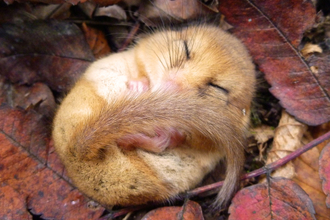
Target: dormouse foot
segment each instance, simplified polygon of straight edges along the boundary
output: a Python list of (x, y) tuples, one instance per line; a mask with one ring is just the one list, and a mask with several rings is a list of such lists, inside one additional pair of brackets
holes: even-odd
[(132, 79), (127, 82), (127, 86), (130, 91), (137, 92), (139, 93), (147, 91), (149, 88), (149, 81), (146, 77), (142, 77), (137, 79)]
[(156, 131), (156, 136), (152, 137), (150, 137), (144, 134), (140, 133), (134, 134), (130, 134), (126, 135), (118, 140), (117, 141), (118, 146), (124, 149), (130, 150), (136, 148), (141, 148), (145, 150), (157, 153), (159, 153), (170, 147), (170, 148), (175, 147), (184, 143), (186, 139), (186, 135), (182, 132), (181, 132), (174, 128), (166, 129), (157, 128)]

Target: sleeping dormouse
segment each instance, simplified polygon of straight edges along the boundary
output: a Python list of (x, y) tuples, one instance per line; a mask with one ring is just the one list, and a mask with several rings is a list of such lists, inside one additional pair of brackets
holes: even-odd
[(241, 42), (233, 36), (215, 26), (201, 25), (192, 25), (184, 28), (173, 30), (161, 30), (144, 37), (137, 42), (135, 46), (126, 51), (110, 55), (93, 63), (82, 76), (64, 100), (58, 110), (54, 122), (53, 137), (56, 150), (65, 166), (69, 176), (77, 188), (91, 198), (104, 205), (137, 205), (153, 201), (158, 202), (170, 200), (179, 194), (195, 187), (216, 165), (222, 158), (227, 164), (226, 177), (224, 185), (217, 196), (216, 203), (218, 207), (229, 202), (236, 188), (244, 162), (245, 133), (249, 125), (250, 105), (253, 97), (255, 84), (255, 69), (250, 56)]

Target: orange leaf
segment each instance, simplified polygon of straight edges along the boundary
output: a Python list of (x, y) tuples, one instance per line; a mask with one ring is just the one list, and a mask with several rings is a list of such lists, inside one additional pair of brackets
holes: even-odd
[(82, 26), (83, 31), (85, 35), (85, 37), (95, 57), (95, 58), (99, 58), (103, 57), (111, 52), (111, 50), (109, 46), (105, 37), (105, 34), (101, 31), (95, 28), (90, 27), (83, 23)]

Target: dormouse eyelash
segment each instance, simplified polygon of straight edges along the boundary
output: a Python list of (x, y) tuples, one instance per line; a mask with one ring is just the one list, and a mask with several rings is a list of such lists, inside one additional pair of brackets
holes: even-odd
[(227, 94), (229, 94), (229, 90), (226, 89), (220, 86), (210, 82), (210, 83), (207, 84), (217, 89), (221, 90)]

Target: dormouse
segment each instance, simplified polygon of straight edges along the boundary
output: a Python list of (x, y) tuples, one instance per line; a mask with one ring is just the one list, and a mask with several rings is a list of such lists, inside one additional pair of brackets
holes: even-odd
[(95, 62), (89, 67), (64, 100), (58, 110), (54, 121), (53, 134), (55, 148), (65, 166), (69, 176), (77, 188), (96, 201), (104, 205), (133, 205), (170, 200), (180, 193), (193, 188), (215, 167), (220, 160), (225, 160), (227, 165), (225, 182), (216, 199), (216, 205), (220, 206), (228, 202), (235, 191), (244, 162), (245, 133), (249, 125), (250, 104), (254, 93), (255, 81), (255, 69), (250, 56), (241, 42), (233, 36), (217, 27), (206, 25), (193, 25), (175, 30), (161, 30), (144, 37), (137, 42), (135, 46), (123, 52), (112, 54)]

